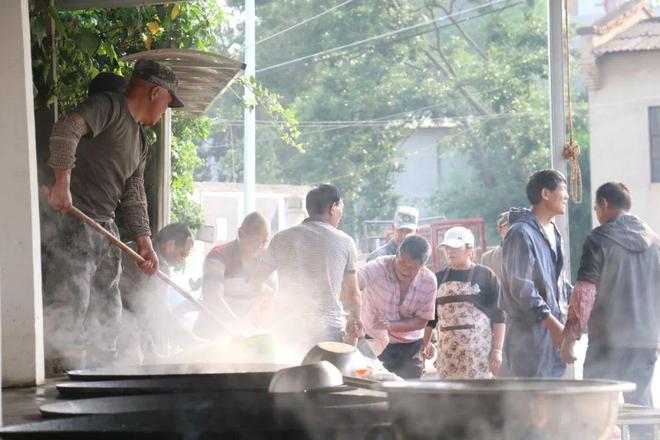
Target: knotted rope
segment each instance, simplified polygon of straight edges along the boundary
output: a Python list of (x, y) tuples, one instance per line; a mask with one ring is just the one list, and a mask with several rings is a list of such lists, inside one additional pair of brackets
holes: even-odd
[(580, 204), (583, 199), (583, 186), (581, 169), (578, 160), (581, 150), (580, 146), (574, 139), (573, 116), (570, 79), (570, 38), (569, 17), (568, 0), (564, 0), (564, 27), (566, 43), (565, 58), (566, 56), (567, 111), (568, 133), (568, 141), (563, 148), (562, 155), (565, 160), (569, 161), (570, 167), (569, 192), (571, 200), (576, 204)]

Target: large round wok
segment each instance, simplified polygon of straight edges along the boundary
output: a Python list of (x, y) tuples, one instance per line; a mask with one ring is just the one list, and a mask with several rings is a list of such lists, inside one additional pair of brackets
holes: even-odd
[(82, 381), (119, 380), (169, 378), (198, 378), (203, 377), (214, 378), (221, 382), (227, 381), (227, 387), (250, 388), (260, 388), (267, 389), (270, 380), (276, 371), (287, 365), (264, 363), (198, 363), (196, 364), (165, 364), (143, 365), (130, 365), (80, 370), (72, 370), (67, 373), (71, 380)]
[(382, 386), (387, 393), (391, 420), (404, 439), (486, 439), (533, 440), (537, 439), (592, 440), (607, 438), (616, 420), (618, 409), (618, 397), (620, 392), (627, 392), (636, 389), (634, 383), (598, 380), (575, 381), (528, 379), (498, 379), (492, 380), (386, 382)]

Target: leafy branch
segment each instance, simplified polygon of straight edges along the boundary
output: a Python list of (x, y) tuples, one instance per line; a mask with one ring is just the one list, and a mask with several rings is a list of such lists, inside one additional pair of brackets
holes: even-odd
[(251, 90), (255, 98), (252, 102), (248, 102), (245, 98), (237, 95), (245, 107), (250, 108), (258, 107), (268, 115), (281, 140), (301, 153), (305, 152), (302, 144), (299, 140), (300, 132), (298, 128), (298, 122), (294, 113), (291, 109), (284, 107), (281, 103), (281, 96), (265, 87), (252, 76), (239, 78), (236, 82), (240, 85)]

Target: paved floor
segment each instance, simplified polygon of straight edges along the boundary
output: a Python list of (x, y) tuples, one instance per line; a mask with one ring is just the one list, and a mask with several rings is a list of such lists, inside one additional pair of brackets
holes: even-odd
[(55, 385), (68, 380), (65, 376), (58, 378), (50, 379), (43, 385), (37, 387), (17, 388), (7, 388), (2, 390), (2, 425), (6, 426), (42, 420), (39, 411), (39, 407), (45, 404), (50, 403), (56, 400), (58, 395)]

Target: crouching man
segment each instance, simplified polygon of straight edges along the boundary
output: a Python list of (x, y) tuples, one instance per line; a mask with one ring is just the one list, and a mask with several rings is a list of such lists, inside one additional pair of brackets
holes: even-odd
[(430, 254), (430, 244), (422, 237), (413, 235), (407, 237), (401, 244), (396, 255), (379, 257), (363, 266), (358, 272), (358, 285), (363, 292), (363, 301), (361, 319), (364, 324), (367, 337), (373, 349), (388, 370), (404, 378), (420, 378), (423, 370), (423, 358), (420, 354), (423, 340), (423, 330), (428, 320), (433, 319), (437, 284), (434, 274), (424, 265)]

